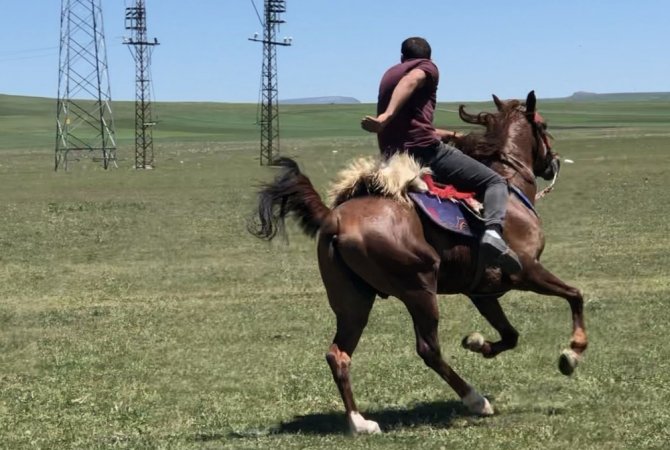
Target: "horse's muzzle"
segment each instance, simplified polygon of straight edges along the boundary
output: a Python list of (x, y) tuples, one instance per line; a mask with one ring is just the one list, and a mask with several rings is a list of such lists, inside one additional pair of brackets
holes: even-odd
[(551, 180), (559, 173), (560, 169), (560, 159), (557, 155), (554, 156), (549, 164), (545, 170), (540, 176), (546, 180)]

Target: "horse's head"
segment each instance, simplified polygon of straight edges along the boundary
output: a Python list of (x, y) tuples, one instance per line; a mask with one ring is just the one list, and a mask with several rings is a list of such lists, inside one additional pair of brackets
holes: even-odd
[(545, 121), (536, 109), (536, 99), (534, 91), (530, 91), (525, 102), (517, 100), (502, 101), (496, 95), (492, 97), (498, 112), (492, 113), (485, 112), (473, 115), (466, 112), (462, 104), (459, 108), (460, 118), (465, 122), (482, 126), (486, 129), (483, 136), (473, 132), (456, 141), (456, 145), (472, 157), (491, 164), (498, 162), (520, 176), (531, 185), (535, 185), (535, 177), (541, 177), (548, 180), (555, 179), (560, 168), (559, 156), (552, 151), (550, 138)]
[[(546, 180), (550, 180), (555, 177), (560, 169), (560, 160), (558, 155), (552, 151), (551, 144), (551, 136), (548, 132), (546, 122), (536, 109), (536, 97), (534, 91), (530, 91), (527, 96), (525, 104), (519, 104), (517, 100), (514, 108), (524, 115), (525, 119), (530, 126), (532, 133), (533, 140), (531, 156), (533, 174)], [(504, 107), (504, 103), (493, 94), (494, 102), (499, 111)]]
[[(537, 100), (534, 91), (530, 91), (525, 102), (518, 100), (501, 100), (493, 94), (493, 101), (497, 109), (494, 113), (483, 112), (476, 115), (466, 113), (464, 104), (459, 107), (458, 112), (463, 121), (485, 127), (484, 134), (471, 133), (454, 141), (457, 147), (474, 158), (492, 165), (502, 164), (499, 170), (510, 180), (516, 173), (527, 183), (535, 188), (535, 177), (541, 177), (554, 183), (560, 168), (560, 161), (557, 154), (551, 150), (551, 136), (547, 130), (547, 124), (536, 109)], [(543, 192), (547, 192), (552, 187), (547, 187)]]

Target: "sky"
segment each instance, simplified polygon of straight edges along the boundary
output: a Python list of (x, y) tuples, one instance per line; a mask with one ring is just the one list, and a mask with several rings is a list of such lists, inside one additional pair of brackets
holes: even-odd
[[(292, 47), (277, 47), (279, 99), (327, 96), (350, 96), (367, 103), (376, 101), (379, 80), (386, 69), (399, 61), (400, 43), (408, 36), (423, 36), (430, 42), (441, 77), (437, 101), (474, 101), (490, 99), (492, 92), (502, 98), (524, 98), (531, 89), (541, 98), (566, 97), (579, 90), (598, 93), (670, 91), (670, 0), (653, 0), (286, 0), (287, 10), (278, 38), (292, 37)], [(262, 13), (263, 0), (146, 0), (149, 39), (156, 37), (161, 44), (155, 48), (151, 62), (155, 101), (258, 102), (261, 83), (262, 45), (248, 40), (256, 32), (262, 35), (262, 27), (254, 6)], [(57, 0), (0, 0), (0, 93), (57, 98), (61, 2)], [(135, 95), (135, 65), (128, 47), (123, 44), (125, 6), (134, 6), (134, 0), (95, 0), (102, 3), (112, 100), (133, 100)]]

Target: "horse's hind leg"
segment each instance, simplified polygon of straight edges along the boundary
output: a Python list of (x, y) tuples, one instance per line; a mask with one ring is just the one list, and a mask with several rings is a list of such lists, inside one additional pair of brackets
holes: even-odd
[(327, 293), (330, 305), (336, 316), (337, 330), (333, 342), (325, 356), (345, 406), (345, 410), (349, 427), (352, 433), (380, 433), (380, 428), (376, 422), (365, 419), (359, 412), (355, 402), (351, 385), (350, 372), (351, 358), (367, 323), (370, 311), (374, 302), (376, 293), (346, 267), (332, 247), (332, 243), (323, 238), (319, 250), (319, 262), (321, 274)]
[(573, 325), (572, 334), (570, 342), (570, 348), (563, 351), (559, 359), (559, 368), (562, 373), (566, 375), (572, 374), (588, 345), (588, 340), (585, 328), (583, 309), (583, 297), (579, 289), (566, 284), (546, 269), (536, 260), (532, 265), (527, 266), (527, 277), (525, 286), (522, 288), (544, 295), (552, 295), (561, 297), (567, 300), (570, 306), (571, 310)]
[(439, 374), (459, 396), (468, 409), (473, 413), (481, 415), (492, 415), (494, 411), (487, 399), (481, 395), (455, 372), (444, 360), (442, 356), (438, 339), (438, 326), (439, 316), (436, 295), (428, 291), (414, 291), (405, 295), (401, 299), (405, 304), (412, 317), (415, 331), (417, 352), (427, 365)]
[(462, 343), (463, 347), (470, 350), (481, 354), (487, 358), (492, 358), (504, 351), (512, 349), (516, 346), (519, 334), (515, 328), (510, 323), (501, 307), (497, 297), (486, 297), (474, 296), (469, 298), (481, 314), (489, 323), (500, 334), (501, 340), (493, 342), (484, 339), (482, 335), (478, 333), (474, 333), (464, 338)]

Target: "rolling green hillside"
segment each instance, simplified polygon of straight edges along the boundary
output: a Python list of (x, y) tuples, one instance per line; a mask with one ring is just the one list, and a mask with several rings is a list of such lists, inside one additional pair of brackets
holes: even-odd
[[(170, 103), (156, 102), (154, 106), (154, 116), (158, 123), (153, 135), (157, 144), (176, 141), (191, 142), (221, 142), (251, 141), (259, 139), (259, 128), (256, 121), (258, 107), (254, 104), (202, 103)], [(554, 131), (577, 129), (629, 127), (633, 124), (648, 133), (666, 133), (670, 127), (670, 98), (650, 99), (623, 93), (625, 100), (610, 98), (604, 100), (575, 102), (568, 99), (538, 100), (540, 109)], [(0, 150), (32, 149), (49, 153), (54, 147), (56, 106), (54, 99), (0, 95)], [(281, 105), (280, 126), (282, 139), (302, 138), (365, 137), (359, 126), (360, 117), (373, 113), (376, 107), (370, 104), (349, 104), (345, 105)], [(132, 147), (134, 120), (134, 102), (114, 102), (112, 106), (119, 148)], [(468, 126), (460, 121), (456, 113), (458, 103), (439, 103), (435, 122), (441, 126), (467, 130)], [(467, 103), (470, 112), (494, 109), (491, 102)]]

